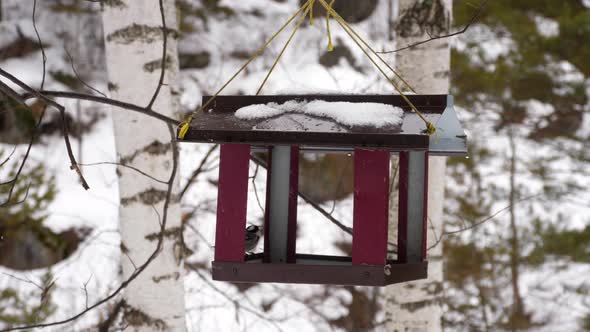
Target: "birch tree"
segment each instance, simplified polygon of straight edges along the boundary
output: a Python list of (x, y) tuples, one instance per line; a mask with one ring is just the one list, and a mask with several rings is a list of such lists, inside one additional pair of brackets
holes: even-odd
[[(387, 287), (385, 291), (385, 305), (387, 324), (386, 331), (425, 331), (432, 332), (441, 331), (442, 306), (441, 302), (443, 279), (442, 242), (428, 251), (429, 267), (428, 271), (429, 279)], [(400, 72), (420, 94), (447, 94), (449, 90), (450, 56), (449, 40), (444, 38), (396, 53), (396, 66)], [(436, 0), (432, 1), (416, 0), (399, 0), (399, 16), (396, 28), (398, 47), (404, 47), (427, 39), (431, 36), (443, 35), (449, 31), (451, 22), (452, 0)], [(442, 233), (443, 223), (443, 210), (446, 161), (446, 157), (430, 157), (429, 170), (428, 214), (428, 247), (433, 246)], [(391, 198), (390, 225), (397, 225), (397, 211), (398, 199), (396, 190), (392, 190)], [(396, 230), (390, 230), (390, 241), (396, 242)]]
[[(173, 186), (173, 198), (167, 211), (163, 208), (168, 186), (123, 167), (119, 167), (121, 258), (123, 278), (126, 278), (134, 272), (138, 264), (143, 264), (155, 249), (163, 214), (167, 212), (167, 224), (164, 241), (161, 252), (143, 273), (125, 289), (123, 319), (135, 331), (185, 331), (185, 316), (180, 209), (177, 199), (178, 181)], [(175, 85), (178, 73), (177, 46), (175, 37), (176, 15), (174, 0), (150, 0), (142, 1), (119, 0), (106, 2), (103, 17), (110, 94), (113, 98), (137, 105), (152, 105), (152, 109), (171, 117), (178, 107), (177, 92)], [(113, 118), (117, 153), (121, 163), (140, 169), (156, 178), (166, 182), (172, 171), (172, 155), (171, 128), (161, 122), (128, 112), (114, 111)], [(168, 36), (165, 61), (163, 61), (164, 25)], [(165, 75), (160, 83), (163, 62)], [(161, 9), (165, 15), (165, 26), (162, 19)]]

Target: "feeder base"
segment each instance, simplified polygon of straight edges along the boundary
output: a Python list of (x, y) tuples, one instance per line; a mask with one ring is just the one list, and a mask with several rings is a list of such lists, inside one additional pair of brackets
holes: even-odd
[(274, 263), (263, 263), (261, 255), (250, 256), (244, 263), (213, 261), (212, 266), (212, 273), (213, 279), (219, 281), (257, 283), (278, 283), (342, 285), (357, 286), (385, 286), (393, 284), (427, 278), (428, 262), (408, 263), (400, 263), (396, 261), (388, 261), (388, 266), (374, 265), (353, 265), (350, 257), (307, 255), (297, 254), (296, 264)]

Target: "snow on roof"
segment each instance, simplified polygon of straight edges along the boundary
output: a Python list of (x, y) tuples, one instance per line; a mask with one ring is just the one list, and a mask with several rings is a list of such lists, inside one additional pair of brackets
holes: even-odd
[(239, 109), (235, 114), (236, 117), (243, 120), (257, 120), (278, 117), (284, 115), (298, 114), (322, 118), (329, 118), (346, 127), (355, 127), (359, 126), (381, 128), (385, 127), (400, 126), (403, 121), (404, 111), (400, 108), (385, 104), (375, 103), (330, 102), (319, 100), (309, 101), (300, 101), (292, 100), (282, 104), (272, 103), (251, 105)]

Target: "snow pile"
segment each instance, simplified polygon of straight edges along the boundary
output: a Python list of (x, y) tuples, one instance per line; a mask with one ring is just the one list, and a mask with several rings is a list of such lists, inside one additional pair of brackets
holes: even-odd
[(318, 100), (308, 102), (291, 100), (280, 105), (276, 103), (258, 104), (247, 106), (239, 109), (235, 114), (237, 118), (245, 120), (253, 120), (270, 118), (292, 113), (331, 119), (347, 127), (366, 126), (380, 128), (402, 125), (404, 113), (402, 109), (391, 105), (375, 103), (330, 102)]

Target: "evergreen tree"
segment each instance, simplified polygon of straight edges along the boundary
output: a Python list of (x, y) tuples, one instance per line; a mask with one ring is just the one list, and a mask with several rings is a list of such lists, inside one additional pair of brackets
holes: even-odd
[[(581, 0), (553, 1), (502, 1), (489, 1), (477, 24), (462, 37), (453, 53), (452, 70), (453, 92), (459, 104), (470, 111), (462, 115), (471, 134), (470, 159), (452, 161), (453, 178), (448, 188), (456, 202), (449, 212), (451, 223), (447, 230), (471, 228), (459, 236), (447, 236), (445, 245), (446, 277), (448, 283), (446, 324), (458, 330), (530, 330), (551, 323), (555, 318), (543, 307), (533, 305), (535, 288), (547, 285), (523, 282), (523, 273), (554, 267), (550, 263), (557, 261), (566, 266), (571, 262), (588, 263), (588, 229), (577, 230), (574, 225), (589, 221), (584, 215), (587, 204), (575, 200), (576, 195), (585, 195), (589, 181), (587, 166), (590, 159), (588, 117), (588, 76), (590, 72), (590, 44), (581, 41), (590, 40), (590, 11)], [(474, 16), (473, 7), (455, 6), (456, 25), (461, 28)], [(503, 208), (503, 212), (478, 227), (479, 223)]]

